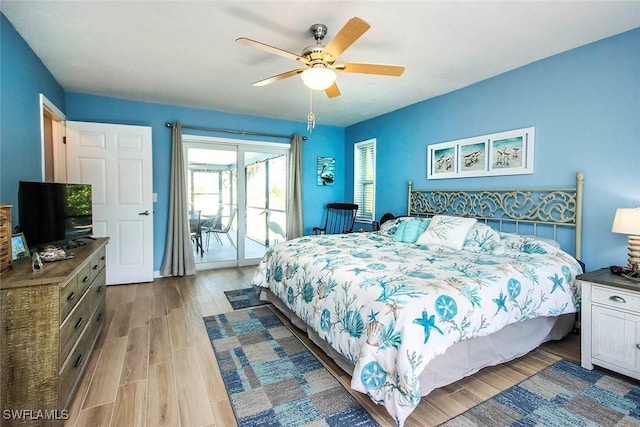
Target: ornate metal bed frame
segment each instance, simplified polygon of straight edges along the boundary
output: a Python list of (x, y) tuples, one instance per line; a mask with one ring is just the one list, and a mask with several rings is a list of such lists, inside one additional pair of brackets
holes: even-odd
[(473, 190), (412, 190), (412, 180), (408, 184), (408, 216), (455, 215), (475, 218), (486, 223), (497, 224), (498, 231), (503, 231), (504, 224), (512, 224), (518, 234), (520, 224), (529, 224), (533, 230), (533, 235), (537, 235), (538, 226), (551, 227), (554, 240), (557, 240), (558, 227), (575, 228), (575, 241), (574, 256), (579, 260), (581, 256), (582, 224), (582, 210), (584, 173), (579, 171), (576, 175), (576, 186), (572, 188), (522, 189), (489, 190), (485, 189)]

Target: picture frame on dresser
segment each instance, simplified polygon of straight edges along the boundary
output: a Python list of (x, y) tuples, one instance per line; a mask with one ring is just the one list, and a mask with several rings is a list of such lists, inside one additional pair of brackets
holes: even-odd
[(30, 251), (25, 237), (23, 233), (14, 233), (11, 238), (12, 254), (12, 260), (15, 261), (22, 259), (30, 258)]

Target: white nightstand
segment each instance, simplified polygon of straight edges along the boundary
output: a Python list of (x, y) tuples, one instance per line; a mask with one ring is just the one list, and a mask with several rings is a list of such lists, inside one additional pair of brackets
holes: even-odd
[(578, 284), (582, 288), (581, 351), (581, 366), (587, 369), (593, 369), (593, 364), (640, 380), (640, 282), (636, 282), (611, 273), (607, 268), (577, 276)]

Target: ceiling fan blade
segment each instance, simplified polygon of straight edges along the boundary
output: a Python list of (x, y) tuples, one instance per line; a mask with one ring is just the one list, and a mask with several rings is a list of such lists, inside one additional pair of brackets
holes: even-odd
[(370, 25), (365, 21), (356, 17), (352, 17), (345, 25), (326, 46), (323, 50), (322, 53), (323, 60), (329, 63), (333, 63), (342, 53), (370, 28)]
[(341, 93), (336, 83), (334, 81), (334, 84), (325, 90), (326, 95), (330, 98), (333, 98), (341, 95)]
[(305, 58), (299, 55), (276, 47), (244, 37), (236, 39), (236, 42), (249, 46), (255, 47), (264, 50), (268, 52), (301, 62), (302, 63), (307, 64), (310, 62)]
[(369, 74), (392, 76), (401, 76), (406, 68), (404, 66), (385, 64), (353, 63), (340, 63), (331, 68), (335, 69), (335, 71), (343, 72)]
[(306, 69), (296, 69), (283, 73), (252, 83), (253, 86), (264, 86), (286, 78), (302, 73)]

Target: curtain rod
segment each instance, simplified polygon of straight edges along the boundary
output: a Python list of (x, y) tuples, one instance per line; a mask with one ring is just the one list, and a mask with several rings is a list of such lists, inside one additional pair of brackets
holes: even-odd
[[(246, 131), (226, 129), (215, 128), (195, 126), (183, 125), (182, 126), (183, 129), (187, 129), (217, 132), (237, 134), (243, 135), (264, 136), (278, 138), (284, 138), (290, 140), (292, 136), (288, 135), (265, 133)], [(175, 123), (166, 123), (166, 127), (173, 127)], [(302, 136), (303, 141), (307, 140), (307, 136)]]

